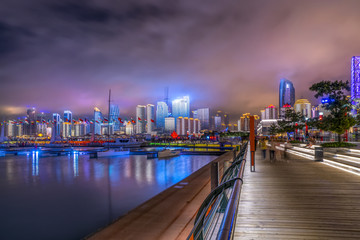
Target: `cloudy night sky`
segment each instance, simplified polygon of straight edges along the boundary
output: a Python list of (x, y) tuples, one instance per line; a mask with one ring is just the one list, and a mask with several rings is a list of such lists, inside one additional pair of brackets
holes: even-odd
[(226, 111), (236, 118), (247, 111), (258, 115), (259, 110), (270, 104), (278, 105), (278, 86), (280, 78), (287, 78), (293, 82), (296, 90), (296, 98), (308, 98), (315, 103), (308, 89), (312, 83), (323, 80), (349, 80), (351, 56), (360, 55), (360, 1), (356, 0), (258, 0), (248, 1), (209, 0), (205, 1), (183, 0), (133, 0), (129, 1), (99, 0), (2, 0), (0, 10), (0, 114), (25, 114), (26, 106), (36, 106), (39, 110), (56, 111), (71, 110), (76, 114), (91, 113), (95, 105), (106, 112), (108, 89), (112, 89), (114, 103), (119, 105), (121, 114), (134, 114), (136, 104), (154, 103), (164, 98), (164, 88), (169, 87), (170, 98), (186, 95), (190, 95), (192, 108), (205, 107)]

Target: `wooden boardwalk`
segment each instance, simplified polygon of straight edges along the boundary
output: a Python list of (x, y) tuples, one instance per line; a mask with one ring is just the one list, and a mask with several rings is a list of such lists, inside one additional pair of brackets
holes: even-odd
[(256, 172), (250, 173), (249, 160), (246, 167), (235, 231), (235, 239), (360, 239), (360, 176), (345, 172), (318, 162), (291, 156), (288, 160), (279, 160), (274, 163), (262, 159), (259, 152), (256, 156)]

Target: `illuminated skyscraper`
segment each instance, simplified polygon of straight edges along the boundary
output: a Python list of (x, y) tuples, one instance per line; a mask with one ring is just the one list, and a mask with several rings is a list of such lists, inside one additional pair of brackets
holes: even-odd
[(179, 117), (190, 117), (190, 101), (189, 96), (184, 96), (184, 97), (176, 99), (172, 101), (172, 116), (176, 119)]
[(118, 105), (112, 104), (110, 106), (110, 117), (109, 121), (111, 125), (113, 125), (114, 132), (115, 131), (119, 131), (120, 129), (120, 122), (118, 121), (119, 115), (120, 117), (119, 107)]
[(137, 134), (141, 133), (145, 133), (146, 131), (145, 127), (146, 125), (145, 118), (146, 106), (142, 105), (138, 105), (136, 108), (136, 132)]
[(25, 135), (33, 136), (37, 134), (36, 113), (36, 109), (34, 108), (29, 108), (27, 111), (27, 115), (25, 129)]
[(169, 111), (168, 106), (165, 101), (161, 101), (157, 102), (156, 119), (156, 127), (164, 129), (165, 127), (165, 117), (166, 119), (169, 115)]
[(279, 108), (283, 107), (286, 104), (288, 104), (292, 106), (293, 108), (295, 101), (295, 89), (292, 82), (284, 78), (280, 80), (279, 93)]
[(194, 119), (199, 119), (201, 125), (201, 129), (205, 129), (209, 130), (210, 128), (210, 119), (209, 108), (202, 108), (194, 111)]
[(216, 131), (220, 131), (221, 129), (221, 116), (218, 114), (217, 113), (215, 117), (214, 115), (214, 128)]
[(354, 56), (352, 57), (351, 70), (351, 99), (353, 103), (354, 105), (355, 103), (355, 101), (359, 101), (360, 99), (360, 56)]
[(53, 126), (52, 136), (56, 136), (54, 137), (57, 138), (59, 137), (61, 133), (61, 130), (60, 125), (61, 127), (60, 119), (60, 115), (57, 113), (53, 113), (53, 124), (54, 128)]
[(295, 102), (294, 107), (295, 112), (299, 112), (303, 114), (306, 118), (311, 118), (312, 107), (310, 102), (306, 99), (299, 99)]
[(175, 118), (171, 117), (166, 117), (165, 120), (165, 132), (169, 133), (173, 133), (171, 132), (175, 131)]
[(269, 106), (265, 108), (265, 118), (261, 119), (263, 120), (268, 119), (277, 119), (278, 117), (278, 113), (277, 108), (273, 105), (269, 105)]
[(68, 110), (64, 111), (64, 118), (63, 127), (62, 136), (65, 138), (71, 137), (72, 123), (72, 112)]
[(150, 134), (153, 130), (154, 132), (155, 126), (155, 109), (154, 105), (150, 104), (147, 104), (146, 108), (147, 114), (146, 113), (147, 123), (147, 133)]
[(102, 114), (99, 108), (95, 107), (94, 110), (94, 134), (102, 135), (101, 134), (101, 128), (102, 118)]

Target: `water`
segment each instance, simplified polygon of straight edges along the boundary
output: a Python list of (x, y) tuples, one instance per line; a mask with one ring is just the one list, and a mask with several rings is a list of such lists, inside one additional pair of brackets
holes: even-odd
[(0, 157), (0, 239), (35, 239), (39, 240), (43, 239), (62, 240), (80, 239), (102, 227), (169, 187), (183, 179), (213, 160), (217, 156), (189, 156), (183, 155), (164, 160), (153, 159), (149, 160), (143, 155), (129, 155), (118, 157), (90, 159), (88, 155), (73, 155), (54, 157), (40, 157), (35, 154)]

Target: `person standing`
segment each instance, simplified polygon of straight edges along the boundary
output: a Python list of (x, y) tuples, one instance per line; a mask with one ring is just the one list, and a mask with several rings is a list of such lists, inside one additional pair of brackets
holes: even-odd
[(259, 145), (263, 155), (263, 159), (267, 158), (266, 157), (267, 143), (265, 139), (263, 138), (262, 138), (259, 143)]
[(270, 146), (269, 154), (270, 160), (270, 162), (275, 162), (276, 160), (275, 154), (276, 146), (274, 139), (271, 139)]

